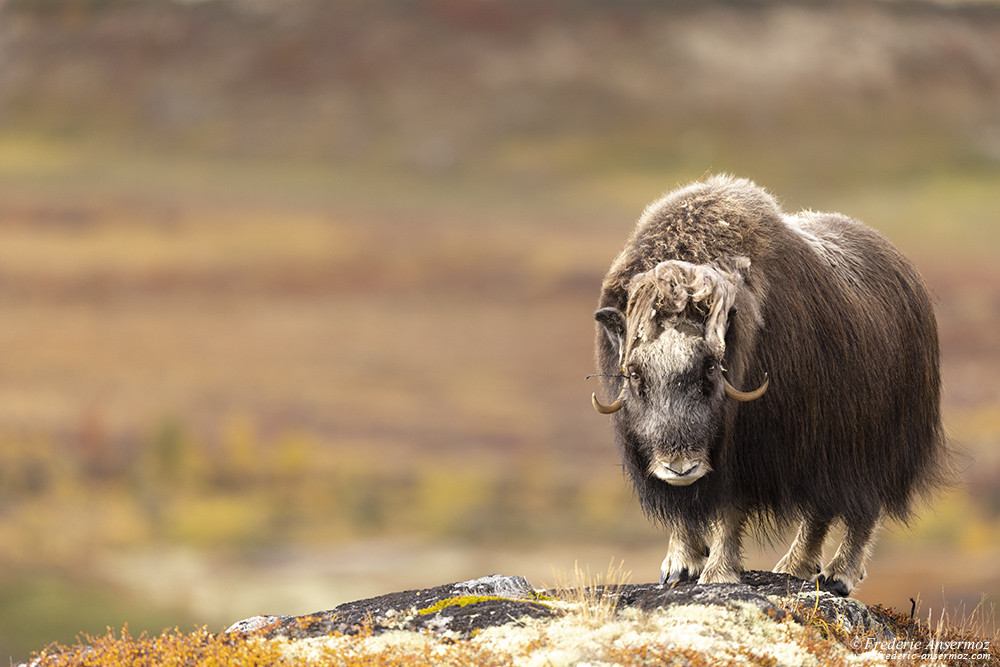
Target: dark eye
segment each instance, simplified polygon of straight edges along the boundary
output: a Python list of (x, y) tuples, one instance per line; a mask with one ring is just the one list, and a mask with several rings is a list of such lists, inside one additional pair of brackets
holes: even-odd
[(717, 382), (716, 378), (720, 371), (720, 363), (714, 358), (711, 357), (705, 360), (704, 373), (701, 390), (705, 396), (710, 396), (714, 393)]
[(641, 373), (638, 368), (633, 366), (628, 369), (628, 376), (631, 381), (637, 384), (640, 384), (642, 379)]

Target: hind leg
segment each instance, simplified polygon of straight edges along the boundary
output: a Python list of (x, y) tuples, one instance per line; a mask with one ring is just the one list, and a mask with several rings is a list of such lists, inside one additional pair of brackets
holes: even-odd
[(708, 554), (708, 547), (705, 541), (699, 533), (687, 527), (680, 526), (673, 531), (669, 542), (667, 555), (662, 562), (660, 572), (660, 583), (665, 583), (673, 584), (684, 579), (693, 579), (699, 576), (705, 565)]
[(822, 549), (830, 524), (830, 520), (818, 520), (811, 518), (806, 518), (800, 525), (798, 532), (789, 550), (783, 558), (778, 562), (773, 571), (777, 573), (786, 573), (798, 578), (807, 580), (819, 574), (821, 570)]
[(831, 561), (816, 578), (817, 581), (829, 587), (839, 595), (846, 597), (866, 575), (865, 565), (876, 540), (876, 533), (881, 523), (879, 519), (874, 519), (859, 521), (846, 520), (846, 530), (844, 538)]

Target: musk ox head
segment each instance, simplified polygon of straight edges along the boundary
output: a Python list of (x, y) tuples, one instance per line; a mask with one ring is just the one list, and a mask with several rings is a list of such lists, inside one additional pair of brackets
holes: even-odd
[(648, 461), (647, 473), (675, 486), (688, 486), (712, 470), (712, 452), (724, 428), (726, 400), (752, 401), (765, 393), (768, 381), (753, 392), (737, 391), (723, 376), (727, 333), (750, 262), (744, 257), (722, 264), (700, 265), (677, 260), (666, 261), (633, 277), (629, 285), (626, 312), (610, 306), (597, 311), (594, 318), (602, 325), (613, 349), (617, 352), (622, 385), (617, 400), (606, 406), (593, 397), (594, 407), (603, 414), (617, 413), (618, 428), (624, 432), (627, 441), (637, 446), (644, 461)]

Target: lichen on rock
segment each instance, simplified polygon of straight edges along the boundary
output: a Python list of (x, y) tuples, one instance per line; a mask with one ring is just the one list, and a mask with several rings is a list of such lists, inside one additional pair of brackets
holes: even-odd
[[(786, 575), (746, 571), (739, 583), (700, 585), (691, 580), (674, 585), (620, 584), (538, 592), (522, 578), (498, 575), (426, 589), (399, 592), (341, 605), (332, 610), (303, 616), (269, 615), (239, 621), (223, 633), (166, 631), (158, 637), (132, 637), (125, 629), (120, 636), (86, 637), (75, 647), (51, 646), (37, 655), (31, 667), (67, 667), (78, 665), (186, 664), (190, 665), (253, 664), (265, 667), (292, 664), (311, 666), (455, 664), (496, 665), (682, 665), (692, 667), (751, 665), (838, 667), (889, 664), (879, 647), (904, 645), (918, 647), (944, 640), (949, 645), (990, 646), (990, 640), (976, 637), (962, 629), (931, 628), (910, 617), (876, 605), (870, 608), (855, 600), (842, 599), (815, 585)], [(1000, 666), (1000, 661), (990, 655), (986, 662), (963, 659), (964, 653), (958, 659), (933, 662), (947, 665), (986, 664)]]
[[(878, 621), (856, 600), (844, 600), (812, 584), (785, 575), (747, 571), (739, 584), (700, 585), (692, 581), (674, 585), (630, 584), (591, 590), (588, 597), (561, 591), (535, 591), (524, 578), (496, 575), (427, 589), (400, 592), (340, 605), (332, 610), (303, 617), (267, 616), (236, 623), (228, 632), (255, 630), (257, 636), (283, 643), (283, 653), (305, 663), (319, 656), (370, 654), (390, 650), (430, 656), (463, 650), (477, 656), (498, 656), (513, 663), (531, 665), (644, 663), (820, 665), (831, 659), (837, 664), (884, 664), (876, 654), (856, 654), (834, 638), (821, 636), (815, 625), (817, 619), (848, 632), (859, 629), (879, 636)], [(589, 599), (605, 599), (611, 596), (614, 614), (597, 619), (576, 608)]]
[(426, 589), (405, 591), (340, 605), (332, 610), (298, 617), (284, 616), (263, 616), (238, 622), (226, 632), (245, 632), (249, 629), (262, 629), (264, 636), (271, 638), (284, 637), (292, 639), (302, 639), (333, 634), (352, 635), (364, 632), (377, 635), (388, 631), (405, 630), (415, 632), (430, 631), (452, 639), (467, 639), (475, 632), (485, 628), (509, 623), (511, 619), (548, 617), (557, 613), (551, 606), (538, 600), (537, 594), (523, 577), (493, 576)]

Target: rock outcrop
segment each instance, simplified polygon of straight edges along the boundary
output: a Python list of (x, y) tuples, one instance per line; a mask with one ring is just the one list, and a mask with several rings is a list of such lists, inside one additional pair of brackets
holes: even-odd
[(227, 632), (245, 632), (261, 631), (266, 638), (287, 637), (293, 639), (323, 637), (333, 634), (356, 634), (361, 631), (377, 634), (392, 630), (429, 631), (452, 637), (469, 638), (474, 631), (507, 623), (524, 617), (543, 618), (555, 615), (556, 611), (546, 603), (539, 601), (540, 596), (523, 577), (493, 576), (421, 590), (412, 590), (388, 594), (369, 599), (343, 604), (332, 610), (304, 616), (260, 616), (240, 621), (229, 628)]
[(74, 667), (78, 665), (185, 665), (252, 664), (264, 667), (292, 664), (321, 667), (356, 665), (548, 665), (682, 665), (689, 667), (760, 665), (805, 667), (902, 664), (911, 665), (1000, 665), (990, 641), (960, 628), (931, 627), (905, 615), (837, 596), (810, 583), (784, 575), (746, 571), (738, 584), (699, 585), (693, 581), (670, 585), (617, 583), (609, 574), (610, 583), (537, 591), (523, 578), (495, 575), (432, 588), (399, 592), (341, 605), (332, 610), (303, 616), (260, 616), (238, 622), (223, 633), (166, 631), (157, 637), (109, 633), (69, 647), (54, 645), (40, 652), (29, 667)]
[(842, 598), (813, 584), (786, 575), (747, 571), (739, 584), (629, 584), (602, 586), (579, 590), (537, 591), (523, 578), (498, 575), (421, 590), (404, 591), (340, 605), (334, 609), (305, 616), (259, 616), (236, 623), (226, 631), (286, 642), (291, 654), (307, 661), (321, 652), (406, 650), (433, 651), (466, 650), (499, 654), (517, 664), (575, 664), (581, 661), (641, 663), (648, 657), (669, 660), (682, 657), (691, 664), (722, 662), (733, 664), (764, 662), (771, 664), (885, 664), (880, 654), (863, 646), (846, 646), (845, 637), (866, 637), (870, 647), (898, 635), (890, 617), (849, 598)]

